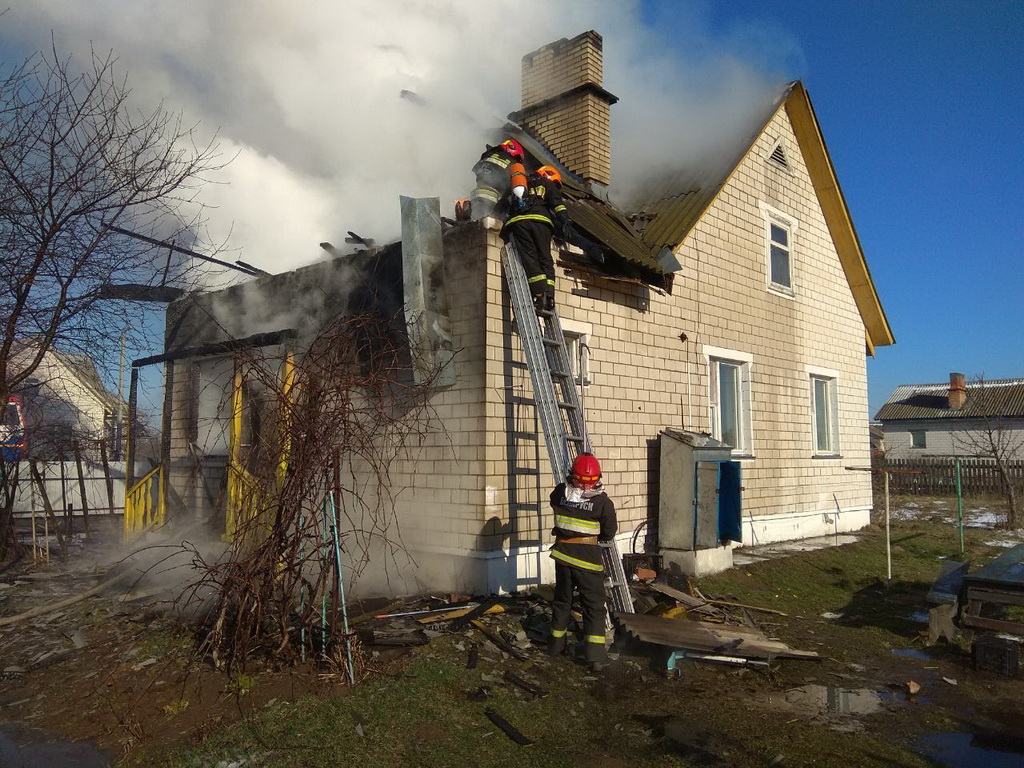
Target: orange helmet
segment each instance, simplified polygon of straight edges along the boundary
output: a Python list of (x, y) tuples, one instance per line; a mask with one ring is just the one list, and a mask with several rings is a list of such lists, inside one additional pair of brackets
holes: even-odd
[(524, 158), (524, 151), (521, 145), (513, 139), (508, 139), (500, 145), (510, 157), (522, 159)]
[(573, 485), (584, 490), (591, 490), (599, 484), (601, 477), (601, 468), (597, 459), (592, 453), (581, 453), (574, 460), (571, 472), (571, 481)]
[(537, 169), (536, 174), (545, 178), (555, 183), (561, 188), (562, 182), (560, 173), (552, 166), (543, 166)]

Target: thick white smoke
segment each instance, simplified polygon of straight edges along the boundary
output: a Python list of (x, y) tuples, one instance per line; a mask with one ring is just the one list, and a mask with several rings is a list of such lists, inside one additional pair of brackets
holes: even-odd
[(321, 240), (342, 248), (348, 230), (384, 243), (400, 236), (398, 195), (441, 197), (443, 215), (452, 215), (451, 202), (473, 187), (472, 167), (490, 131), (519, 106), (521, 56), (546, 43), (594, 28), (605, 37), (605, 86), (622, 99), (613, 109), (613, 189), (624, 189), (649, 169), (719, 152), (730, 131), (744, 132), (751, 117), (761, 114), (785, 77), (766, 72), (764, 46), (793, 45), (777, 33), (764, 41), (732, 32), (717, 40), (707, 31), (710, 8), (703, 2), (668, 4), (661, 16), (650, 16), (650, 5), (628, 2), (554, 3), (549, 0), (496, 0), (485, 3), (433, 0), (315, 0), (294, 4), (232, 0), (153, 3), (124, 0), (55, 0), (20, 4), (0, 18), (0, 42), (7, 65), (32, 50), (49, 48), (52, 33), (59, 52), (86, 66), (90, 47), (102, 54), (114, 51), (142, 109), (159, 102), (181, 111), (207, 135), (218, 131), (226, 157), (237, 155), (206, 191), (210, 243), (226, 242), (236, 257), (276, 273), (322, 257)]

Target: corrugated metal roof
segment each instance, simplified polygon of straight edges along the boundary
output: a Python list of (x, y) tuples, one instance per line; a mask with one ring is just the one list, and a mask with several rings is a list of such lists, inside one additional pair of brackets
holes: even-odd
[(893, 392), (889, 399), (876, 414), (875, 419), (881, 421), (990, 418), (1024, 417), (1024, 379), (1006, 379), (967, 383), (967, 397), (964, 405), (959, 409), (950, 408), (948, 400), (949, 384), (900, 385)]

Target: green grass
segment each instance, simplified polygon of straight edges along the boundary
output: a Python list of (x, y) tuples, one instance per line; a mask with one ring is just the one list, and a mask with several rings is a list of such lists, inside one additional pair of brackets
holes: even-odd
[[(527, 663), (503, 658), (472, 630), (469, 634), (438, 637), (389, 674), (348, 690), (339, 686), (334, 695), (275, 705), (204, 741), (199, 747), (171, 755), (136, 755), (131, 764), (189, 768), (245, 759), (245, 767), (368, 765), (372, 766), (682, 766), (707, 764), (662, 736), (653, 722), (679, 717), (709, 730), (707, 752), (735, 766), (767, 765), (778, 755), (785, 755), (784, 765), (926, 766), (901, 743), (917, 731), (947, 728), (952, 716), (942, 710), (908, 706), (885, 716), (896, 733), (841, 733), (810, 720), (776, 712), (757, 703), (801, 683), (802, 676), (831, 674), (812, 662), (784, 662), (768, 673), (707, 667), (692, 670), (677, 681), (666, 681), (645, 668), (641, 656), (623, 669), (616, 691), (598, 685), (567, 659), (550, 660), (535, 653)], [(754, 613), (757, 618), (773, 622), (779, 636), (795, 647), (819, 651), (835, 666), (823, 668), (849, 672), (848, 663), (891, 658), (890, 648), (912, 646), (923, 626), (910, 615), (927, 610), (924, 597), (940, 570), (942, 558), (959, 559), (959, 536), (953, 527), (912, 521), (892, 525), (892, 584), (887, 587), (884, 528), (870, 526), (857, 544), (768, 561), (698, 580), (702, 592), (790, 614), (788, 618)], [(512, 686), (483, 680), (482, 675), (500, 677), (506, 669), (532, 678), (551, 693), (544, 699), (531, 698)], [(484, 716), (491, 707), (537, 743), (529, 748), (515, 745)], [(989, 532), (967, 531), (968, 556), (979, 563), (1004, 550), (983, 545)], [(465, 669), (468, 643), (481, 643), (481, 662), (476, 670)], [(491, 697), (484, 703), (468, 701), (467, 693), (488, 685)], [(820, 618), (824, 611), (843, 614), (836, 622)], [(938, 653), (962, 653), (963, 648), (947, 647)], [(967, 686), (960, 687), (964, 699), (973, 696)]]

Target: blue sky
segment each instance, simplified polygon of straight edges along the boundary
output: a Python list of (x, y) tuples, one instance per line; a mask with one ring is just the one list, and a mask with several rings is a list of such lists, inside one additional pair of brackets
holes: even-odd
[[(879, 294), (898, 343), (880, 349), (868, 365), (871, 417), (898, 383), (944, 382), (951, 371), (994, 378), (1024, 377), (1024, 109), (1024, 2), (977, 0), (969, 2), (791, 0), (775, 3), (733, 0), (702, 5), (709, 33), (749, 59), (761, 58), (763, 66), (805, 81)], [(671, 43), (671, 19), (680, 3), (647, 3), (645, 20), (659, 27), (667, 45)]]
[[(276, 273), (322, 257), (319, 241), (342, 242), (349, 228), (383, 242), (397, 234), (398, 195), (439, 195), (446, 200), (465, 194), (483, 134), (519, 106), (519, 57), (552, 40), (594, 28), (605, 36), (605, 84), (623, 100), (613, 112), (613, 189), (638, 152), (670, 150), (683, 131), (696, 142), (728, 125), (737, 105), (793, 78), (807, 85), (879, 294), (898, 342), (868, 361), (870, 416), (898, 383), (943, 382), (951, 371), (989, 378), (1024, 377), (1024, 279), (1018, 264), (1024, 242), (1021, 184), (1024, 159), (1024, 0), (843, 0), (595, 0), (564, 4), (543, 0), (430, 0), (310, 0), (301, 15), (286, 6), (235, 0), (181, 0), (163, 5), (116, 0), (26, 0), (0, 17), (0, 52), (8, 63), (55, 40), (61, 53), (115, 52), (144, 109), (159, 101), (221, 136), (225, 156), (236, 158), (203, 194), (210, 207), (210, 243), (227, 241), (229, 260), (239, 258)], [(494, 35), (494, 19), (528, 18), (508, 34)], [(410, 118), (406, 89), (431, 106)], [(144, 396), (152, 409), (160, 401), (157, 385)], [(637, 138), (635, 114), (650, 121)], [(154, 354), (157, 349), (138, 349), (130, 357)]]

